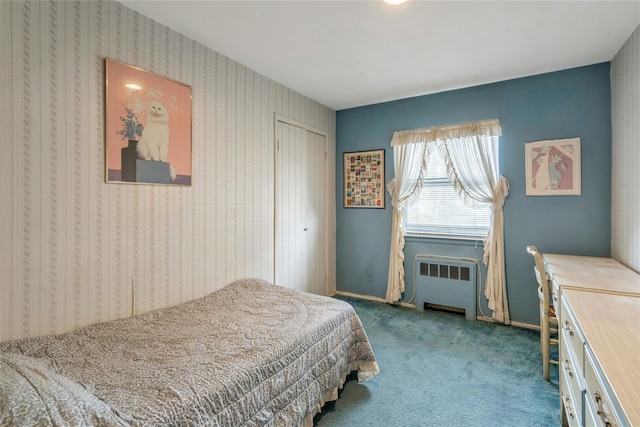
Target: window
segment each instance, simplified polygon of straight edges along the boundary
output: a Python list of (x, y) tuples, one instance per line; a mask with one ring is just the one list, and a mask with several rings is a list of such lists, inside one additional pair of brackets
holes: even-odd
[(445, 161), (435, 149), (429, 159), (426, 178), (424, 177), (422, 190), (417, 201), (408, 208), (404, 217), (406, 233), (416, 235), (431, 235), (453, 237), (485, 238), (490, 229), (491, 207), (477, 208), (468, 207), (457, 194), (452, 183), (448, 180)]

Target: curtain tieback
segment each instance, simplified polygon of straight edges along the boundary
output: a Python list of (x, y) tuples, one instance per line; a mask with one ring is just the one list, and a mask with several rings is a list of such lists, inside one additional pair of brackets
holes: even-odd
[(494, 190), (493, 195), (493, 200), (492, 207), (495, 212), (501, 210), (504, 204), (505, 200), (509, 193), (509, 182), (507, 178), (501, 175), (498, 184)]

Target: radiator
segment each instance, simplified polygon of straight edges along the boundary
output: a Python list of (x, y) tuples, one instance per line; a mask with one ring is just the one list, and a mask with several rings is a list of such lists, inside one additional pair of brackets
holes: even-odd
[(467, 259), (451, 258), (442, 258), (426, 255), (417, 255), (414, 259), (414, 273), (416, 292), (416, 309), (422, 311), (431, 306), (438, 308), (453, 309), (452, 311), (464, 311), (467, 320), (476, 320), (477, 270), (476, 263)]

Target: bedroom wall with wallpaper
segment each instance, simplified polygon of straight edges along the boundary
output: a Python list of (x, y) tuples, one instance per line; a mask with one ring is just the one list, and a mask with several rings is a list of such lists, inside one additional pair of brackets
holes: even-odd
[(612, 62), (612, 226), (612, 256), (636, 271), (640, 273), (640, 170), (638, 166), (640, 159), (640, 27), (639, 25), (614, 58)]
[[(65, 332), (90, 323), (118, 318), (194, 299), (242, 277), (274, 278), (274, 113), (279, 114), (328, 132), (328, 170), (335, 170), (335, 112), (115, 2), (0, 2), (0, 123), (1, 135), (0, 176), (0, 340)], [(107, 57), (142, 68), (192, 86), (193, 182), (191, 187), (104, 183), (104, 61)], [(330, 213), (335, 209), (335, 177), (329, 173), (328, 198)], [(329, 259), (335, 259), (335, 236), (330, 232)], [(329, 267), (329, 288), (335, 288), (335, 266)], [(330, 214), (329, 230), (335, 230), (335, 219)]]

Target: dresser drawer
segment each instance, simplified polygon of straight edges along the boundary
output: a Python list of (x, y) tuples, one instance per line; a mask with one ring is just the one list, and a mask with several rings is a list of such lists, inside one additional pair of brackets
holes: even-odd
[(560, 343), (561, 347), (560, 353), (561, 357), (560, 370), (562, 383), (560, 389), (566, 396), (571, 398), (570, 410), (565, 401), (565, 411), (570, 424), (572, 417), (576, 419), (579, 425), (582, 425), (583, 413), (583, 407), (585, 388), (581, 372), (579, 373), (576, 361), (574, 357), (573, 351), (567, 348), (567, 344), (565, 339), (561, 339)]
[(578, 396), (573, 396), (571, 386), (569, 385), (570, 381), (566, 373), (562, 368), (559, 372), (560, 386), (560, 398), (562, 402), (562, 406), (564, 409), (564, 414), (569, 427), (581, 426), (581, 416), (582, 418), (581, 410), (577, 406), (581, 408), (582, 402), (582, 395)]
[(597, 413), (597, 408), (593, 407), (591, 401), (587, 398), (585, 398), (584, 403), (584, 423), (583, 423), (585, 427), (599, 427), (600, 425), (599, 417)]
[[(565, 345), (564, 350), (569, 350), (573, 355), (576, 364), (574, 372), (579, 376), (582, 376), (584, 372), (584, 346), (585, 340), (578, 326), (574, 316), (565, 299), (563, 299), (562, 304), (561, 317), (561, 343)], [(569, 351), (561, 351), (561, 357)]]
[(588, 350), (585, 355), (585, 385), (586, 389), (585, 400), (588, 401), (589, 406), (594, 412), (594, 416), (597, 426), (616, 427), (620, 426), (621, 424), (614, 412), (613, 400), (603, 385), (603, 382), (598, 374), (597, 364), (591, 354)]

